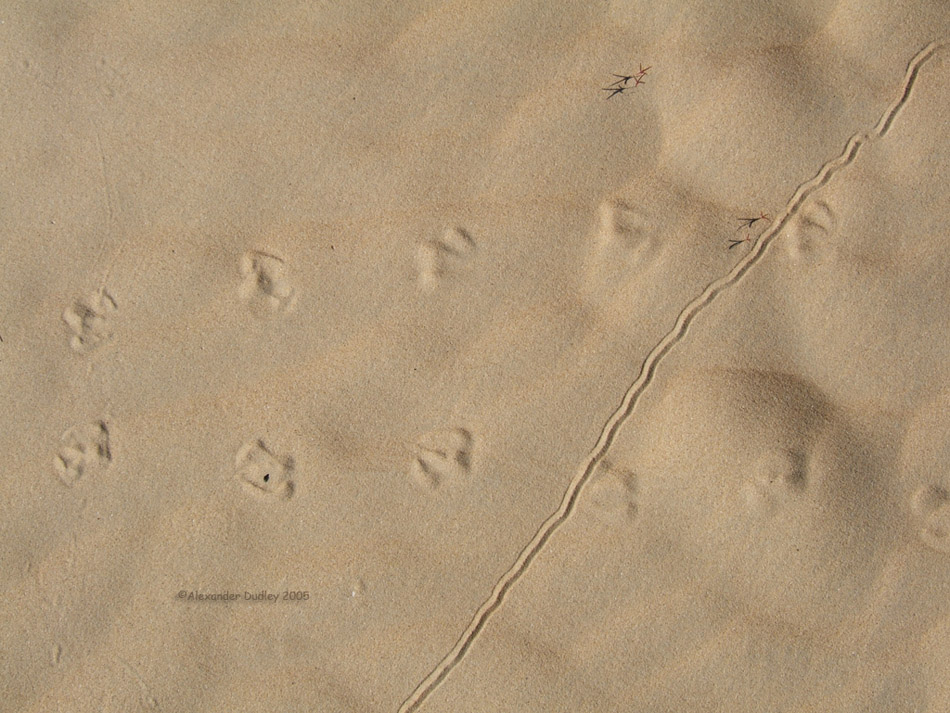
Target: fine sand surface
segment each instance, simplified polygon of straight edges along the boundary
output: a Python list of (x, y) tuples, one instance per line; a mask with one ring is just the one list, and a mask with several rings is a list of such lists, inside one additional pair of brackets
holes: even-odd
[(505, 2), (24, 2), (0, 5), (0, 382), (0, 711), (566, 712), (570, 711), (889, 712), (950, 710), (950, 43), (950, 7), (941, 0)]

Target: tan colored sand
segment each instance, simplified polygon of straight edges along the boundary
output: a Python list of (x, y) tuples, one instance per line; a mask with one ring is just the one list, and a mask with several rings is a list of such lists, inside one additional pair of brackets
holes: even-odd
[[(190, 3), (166, 1), (110, 4), (8, 2), (0, 11), (0, 391), (5, 403), (0, 442), (0, 711), (869, 711), (943, 711), (949, 708), (950, 480), (945, 473), (950, 417), (950, 215), (949, 210), (950, 12), (942, 1), (642, 2)], [(643, 83), (609, 99), (601, 87), (644, 66)], [(237, 596), (233, 601), (191, 600), (192, 594)]]

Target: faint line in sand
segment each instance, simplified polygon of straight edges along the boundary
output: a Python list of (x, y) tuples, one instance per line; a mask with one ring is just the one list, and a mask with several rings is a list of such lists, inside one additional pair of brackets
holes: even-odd
[(479, 608), (453, 648), (419, 684), (400, 706), (397, 713), (410, 713), (416, 710), (462, 659), (493, 613), (499, 608), (508, 592), (525, 571), (553, 534), (573, 512), (581, 490), (605, 456), (621, 427), (652, 380), (659, 362), (685, 335), (693, 319), (723, 291), (738, 282), (764, 254), (765, 250), (801, 207), (810, 194), (828, 182), (832, 176), (855, 159), (863, 145), (869, 140), (886, 134), (900, 110), (909, 99), (920, 68), (937, 50), (945, 47), (945, 42), (932, 42), (917, 53), (908, 65), (900, 95), (887, 109), (875, 127), (869, 132), (860, 132), (849, 139), (841, 155), (826, 163), (813, 178), (800, 185), (794, 193), (781, 217), (761, 234), (748, 254), (724, 276), (710, 283), (703, 292), (681, 311), (671, 331), (653, 348), (644, 361), (639, 376), (628, 389), (620, 406), (608, 420), (594, 448), (579, 471), (570, 482), (558, 508), (541, 526), (510, 568), (496, 583), (489, 598)]

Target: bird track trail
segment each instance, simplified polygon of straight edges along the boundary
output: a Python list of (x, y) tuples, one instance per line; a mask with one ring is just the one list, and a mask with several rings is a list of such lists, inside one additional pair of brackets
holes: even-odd
[(661, 361), (685, 335), (694, 318), (721, 293), (738, 282), (763, 256), (768, 247), (801, 207), (805, 200), (840, 170), (854, 161), (864, 144), (887, 133), (902, 108), (908, 101), (922, 65), (947, 43), (934, 41), (920, 50), (908, 64), (899, 96), (887, 109), (871, 131), (855, 134), (848, 140), (842, 153), (825, 164), (815, 176), (798, 187), (781, 215), (759, 237), (748, 254), (724, 276), (712, 282), (680, 312), (672, 329), (648, 354), (636, 379), (627, 390), (619, 407), (607, 421), (595, 446), (570, 482), (557, 510), (545, 520), (529, 543), (523, 548), (514, 563), (495, 584), (489, 597), (478, 609), (452, 649), (399, 706), (398, 713), (410, 713), (416, 710), (462, 660), (495, 611), (499, 609), (509, 591), (521, 577), (558, 528), (568, 519), (574, 510), (582, 489), (606, 454), (623, 424), (633, 411), (642, 393), (648, 388)]

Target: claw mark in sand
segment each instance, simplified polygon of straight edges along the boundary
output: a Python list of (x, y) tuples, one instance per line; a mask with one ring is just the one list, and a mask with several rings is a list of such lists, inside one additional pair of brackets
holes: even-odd
[(398, 709), (398, 713), (409, 713), (417, 710), (426, 698), (440, 685), (463, 658), (492, 615), (499, 609), (509, 591), (530, 565), (554, 533), (574, 511), (581, 490), (604, 459), (619, 430), (652, 380), (659, 363), (684, 336), (695, 317), (721, 293), (738, 282), (762, 256), (775, 237), (788, 223), (811, 193), (824, 184), (836, 173), (855, 159), (864, 144), (887, 133), (900, 110), (909, 98), (921, 66), (939, 49), (943, 49), (943, 43), (932, 42), (920, 51), (909, 63), (900, 95), (884, 114), (873, 130), (856, 134), (848, 141), (842, 154), (824, 165), (815, 176), (798, 187), (787, 205), (782, 217), (768, 228), (743, 259), (738, 262), (728, 274), (712, 283), (681, 311), (673, 328), (653, 349), (645, 359), (638, 376), (626, 393), (620, 406), (607, 422), (596, 445), (570, 483), (557, 510), (541, 525), (532, 539), (520, 553), (512, 566), (496, 583), (489, 597), (479, 608), (453, 648), (417, 686)]

